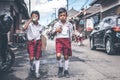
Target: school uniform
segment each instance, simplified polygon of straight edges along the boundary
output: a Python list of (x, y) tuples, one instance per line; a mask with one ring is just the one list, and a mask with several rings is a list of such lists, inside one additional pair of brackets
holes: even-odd
[(79, 34), (80, 38), (81, 39), (79, 39), (81, 43), (83, 40), (83, 33), (81, 33)]
[(80, 38), (79, 40), (80, 36), (79, 35), (80, 33), (76, 30), (75, 34), (76, 36), (76, 42), (79, 42)]
[(43, 32), (43, 28), (40, 24), (36, 25), (32, 23), (34, 22), (31, 22), (28, 27), (26, 31), (27, 33), (28, 44), (28, 48), (27, 49), (30, 57), (40, 58), (42, 56), (41, 53), (42, 52), (41, 49), (42, 44), (41, 37), (41, 36)]
[(67, 55), (68, 56), (72, 56), (71, 44), (72, 36), (72, 31), (73, 27), (71, 23), (67, 21), (66, 21), (65, 25), (64, 23), (63, 25), (61, 21), (57, 21), (59, 22), (55, 23), (53, 30), (53, 34), (55, 32), (57, 28), (61, 27), (62, 29), (61, 33), (57, 32), (56, 35), (56, 55), (58, 53), (62, 53), (63, 51), (63, 55), (66, 56)]

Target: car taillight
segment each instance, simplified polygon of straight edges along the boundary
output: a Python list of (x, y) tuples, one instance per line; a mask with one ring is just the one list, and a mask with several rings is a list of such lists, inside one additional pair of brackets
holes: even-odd
[(113, 29), (115, 32), (120, 32), (120, 26), (114, 26)]

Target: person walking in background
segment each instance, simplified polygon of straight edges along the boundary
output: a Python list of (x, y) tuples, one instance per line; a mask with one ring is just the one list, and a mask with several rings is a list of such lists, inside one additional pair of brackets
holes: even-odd
[(80, 31), (79, 36), (80, 46), (84, 46), (83, 41), (84, 39), (82, 31), (81, 33)]
[(79, 25), (75, 32), (76, 40), (77, 45), (80, 46), (84, 46), (83, 42), (84, 38), (83, 34), (84, 36), (83, 28), (79, 27), (81, 26)]
[[(58, 77), (62, 77), (63, 75), (63, 70), (64, 70), (64, 75), (66, 77), (70, 77), (69, 74), (68, 68), (69, 62), (69, 57), (72, 56), (71, 44), (72, 38), (71, 40), (72, 36), (72, 33), (73, 27), (71, 23), (67, 21), (67, 10), (64, 8), (60, 8), (58, 11), (58, 17), (59, 21), (56, 23), (55, 24), (53, 28), (53, 35), (57, 36), (56, 37), (56, 55), (58, 62), (59, 67), (58, 72)], [(64, 69), (63, 68), (62, 60), (61, 57), (63, 53), (64, 59), (64, 65), (65, 63), (64, 68)]]
[(30, 71), (33, 72), (34, 70), (35, 74), (35, 75), (38, 79), (40, 76), (39, 70), (40, 64), (40, 57), (42, 56), (41, 53), (42, 52), (41, 49), (44, 48), (45, 50), (45, 46), (43, 44), (42, 46), (42, 41), (44, 38), (43, 34), (42, 36), (43, 30), (43, 28), (38, 21), (40, 19), (40, 15), (38, 11), (32, 11), (31, 16), (31, 18), (27, 21), (23, 27), (23, 30), (26, 30), (27, 34), (28, 44), (28, 48), (27, 49), (29, 54), (30, 64)]
[(76, 41), (77, 45), (80, 45), (80, 40), (79, 37), (80, 39), (79, 35), (79, 31), (77, 29), (75, 32)]

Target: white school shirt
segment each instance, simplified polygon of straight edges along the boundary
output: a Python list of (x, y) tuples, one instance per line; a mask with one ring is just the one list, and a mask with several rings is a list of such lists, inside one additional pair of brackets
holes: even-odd
[(43, 26), (41, 26), (38, 22), (38, 25), (33, 24), (33, 22), (31, 22), (28, 27), (26, 31), (27, 32), (27, 36), (28, 40), (34, 40), (32, 39), (37, 40), (41, 39), (41, 36), (43, 32)]
[(56, 37), (57, 38), (72, 38), (72, 34), (73, 26), (70, 22), (66, 21), (66, 23), (64, 24), (60, 21), (59, 21), (56, 23), (55, 24), (53, 28), (53, 34), (55, 32), (57, 28), (61, 27), (62, 28), (62, 32), (61, 33), (57, 32)]
[(81, 33), (78, 35), (81, 37), (83, 37), (83, 34)]

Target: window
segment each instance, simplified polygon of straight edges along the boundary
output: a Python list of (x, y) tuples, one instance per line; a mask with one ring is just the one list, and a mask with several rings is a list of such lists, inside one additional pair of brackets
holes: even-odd
[(104, 21), (101, 21), (97, 27), (99, 27), (101, 29), (103, 27), (104, 23)]
[(107, 21), (108, 24), (113, 24), (113, 21), (110, 17)]
[(120, 27), (120, 18), (117, 19), (117, 23)]

